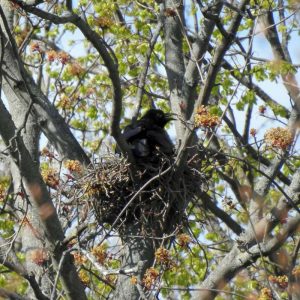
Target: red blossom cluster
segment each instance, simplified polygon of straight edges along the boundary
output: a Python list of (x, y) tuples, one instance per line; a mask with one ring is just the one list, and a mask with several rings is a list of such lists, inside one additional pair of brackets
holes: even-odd
[(68, 72), (73, 76), (77, 76), (84, 75), (82, 74), (86, 71), (84, 69), (79, 63), (75, 62), (73, 63), (68, 65)]
[(106, 16), (102, 16), (104, 17), (99, 17), (95, 19), (95, 24), (103, 29), (105, 29), (111, 27), (114, 23), (114, 21), (110, 18)]
[(90, 282), (90, 278), (88, 274), (85, 270), (80, 270), (78, 274), (81, 281), (85, 286), (88, 286)]
[(51, 50), (46, 52), (48, 62), (49, 60), (49, 62), (53, 62), (58, 58), (58, 54), (55, 50)]
[(161, 247), (157, 249), (155, 253), (155, 257), (157, 262), (162, 265), (166, 268), (169, 269), (173, 267), (174, 267), (175, 264), (170, 255), (169, 251), (166, 249), (162, 247)]
[(155, 282), (159, 276), (159, 271), (152, 267), (151, 267), (147, 269), (144, 275), (142, 282), (145, 287), (145, 288), (150, 289), (155, 283)]
[(264, 105), (260, 105), (258, 108), (259, 113), (263, 115), (266, 111), (266, 107)]
[(254, 137), (255, 135), (256, 137), (257, 132), (258, 131), (254, 128), (251, 128), (250, 131), (250, 135)]
[(54, 153), (50, 151), (48, 150), (50, 149), (44, 148), (40, 151), (40, 155), (46, 157), (50, 158), (51, 159), (55, 157)]
[(40, 266), (44, 265), (49, 259), (49, 255), (47, 251), (47, 250), (40, 248), (42, 249), (36, 249), (29, 252), (31, 253), (29, 253), (31, 261)]
[(100, 264), (104, 264), (105, 261), (107, 257), (108, 256), (106, 251), (105, 246), (101, 245), (98, 245), (93, 248), (91, 252), (95, 256), (97, 260)]
[(220, 122), (220, 120), (218, 116), (214, 115), (209, 112), (208, 108), (203, 105), (201, 105), (197, 110), (197, 112), (195, 116), (195, 126), (198, 127), (213, 128), (219, 124)]
[(300, 277), (300, 266), (295, 266), (293, 270), (292, 271), (293, 276), (298, 277)]
[(131, 284), (136, 285), (138, 282), (138, 280), (136, 276), (132, 276), (130, 279)]
[(41, 53), (39, 54), (45, 53), (47, 59), (49, 63), (56, 61), (56, 60), (64, 64), (68, 63), (70, 60), (70, 55), (67, 53), (63, 51), (58, 52), (54, 50), (45, 51), (44, 47), (43, 47), (41, 42), (35, 41), (30, 44), (30, 49), (32, 52), (36, 52)]
[(67, 110), (72, 108), (73, 106), (73, 101), (72, 101), (73, 99), (68, 96), (64, 94), (60, 97), (60, 98), (56, 105), (58, 107), (64, 109), (62, 110)]
[(175, 9), (171, 8), (166, 8), (164, 12), (164, 15), (167, 17), (175, 17), (177, 14)]
[(293, 136), (289, 129), (287, 128), (282, 128), (278, 127), (276, 128), (272, 128), (267, 131), (264, 136), (265, 140), (265, 142), (271, 146), (271, 147), (283, 150), (285, 150), (292, 144), (293, 140)]
[(274, 283), (280, 287), (280, 288), (284, 289), (288, 287), (288, 277), (285, 275), (280, 276), (276, 276), (270, 275), (269, 278), (270, 282)]
[(59, 183), (59, 178), (56, 170), (52, 168), (48, 168), (41, 171), (41, 174), (43, 179), (46, 184), (52, 188), (56, 189), (58, 187)]
[(177, 236), (178, 243), (180, 247), (185, 248), (187, 247), (189, 243), (191, 243), (192, 240), (190, 236), (186, 234), (181, 234)]
[(261, 291), (260, 296), (259, 294), (258, 300), (272, 300), (273, 298), (271, 290), (268, 288), (263, 288)]
[(33, 42), (30, 44), (30, 49), (32, 52), (36, 52), (40, 53), (44, 52), (44, 51), (40, 42), (35, 42), (37, 41)]
[(83, 170), (82, 166), (79, 161), (75, 160), (67, 160), (64, 162), (64, 166), (71, 172), (81, 173)]
[(57, 57), (59, 61), (63, 64), (66, 64), (70, 59), (70, 55), (68, 53), (61, 51), (63, 52), (59, 52), (58, 55), (58, 57)]
[(73, 252), (72, 255), (74, 259), (75, 264), (80, 266), (81, 265), (87, 262), (87, 258), (79, 252)]

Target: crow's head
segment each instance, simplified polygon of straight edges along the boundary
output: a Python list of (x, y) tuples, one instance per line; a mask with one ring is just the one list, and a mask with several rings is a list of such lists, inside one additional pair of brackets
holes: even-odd
[(159, 127), (163, 128), (169, 121), (174, 120), (174, 119), (170, 113), (164, 113), (162, 110), (158, 109), (151, 109), (147, 111), (142, 118), (143, 120), (147, 120), (149, 122), (153, 122), (153, 125), (159, 126)]

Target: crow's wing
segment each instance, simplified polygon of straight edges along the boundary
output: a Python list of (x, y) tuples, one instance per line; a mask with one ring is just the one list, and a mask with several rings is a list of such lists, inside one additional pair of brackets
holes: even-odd
[(172, 142), (168, 134), (165, 129), (158, 127), (156, 127), (152, 130), (148, 130), (147, 133), (147, 137), (149, 141), (149, 144), (154, 146), (155, 147), (157, 146), (161, 152), (168, 155), (173, 154), (174, 150), (174, 147)]
[(138, 137), (143, 130), (144, 129), (140, 126), (136, 126), (128, 125), (130, 126), (126, 126), (123, 133), (124, 138), (128, 141), (132, 140)]
[(135, 125), (135, 126), (131, 124), (126, 127), (125, 128), (123, 134), (124, 137), (129, 144), (133, 154), (136, 157), (142, 158), (150, 155), (150, 149), (148, 141), (145, 137), (145, 132), (144, 127), (139, 124)]

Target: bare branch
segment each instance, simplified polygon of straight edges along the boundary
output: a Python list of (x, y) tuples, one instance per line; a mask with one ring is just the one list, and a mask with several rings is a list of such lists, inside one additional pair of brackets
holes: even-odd
[(201, 196), (202, 202), (203, 200), (203, 205), (204, 207), (209, 209), (212, 213), (226, 224), (236, 235), (240, 235), (241, 234), (243, 230), (238, 223), (237, 223), (224, 211), (217, 206), (210, 198), (206, 193), (202, 193)]
[(213, 289), (222, 289), (226, 284), (229, 281), (233, 278), (238, 271), (250, 265), (251, 264), (262, 255), (267, 256), (281, 247), (288, 237), (297, 230), (300, 223), (300, 214), (296, 217), (291, 219), (286, 225), (280, 233), (273, 238), (252, 247), (246, 251), (242, 249), (236, 244), (231, 251), (224, 258), (220, 263), (220, 267), (210, 274), (207, 279), (203, 281), (199, 288), (209, 289), (209, 291), (204, 291), (200, 293), (198, 297), (205, 300), (214, 299), (217, 293)]
[(59, 16), (42, 10), (35, 6), (31, 4), (25, 4), (27, 3), (19, 0), (14, 0), (14, 2), (27, 12), (34, 14), (38, 16), (43, 19), (48, 20), (54, 23), (55, 24), (64, 24), (69, 23), (74, 21), (74, 20), (79, 18), (80, 17), (76, 15), (68, 12), (65, 16)]
[[(300, 214), (288, 221), (283, 230), (276, 236), (258, 245), (257, 243), (263, 241), (274, 228), (277, 224), (286, 218), (288, 211), (292, 206), (286, 201), (286, 197), (284, 195), (278, 204), (271, 210), (269, 214), (254, 225), (254, 233), (252, 227), (247, 230), (238, 240), (237, 244), (233, 248), (225, 257), (219, 265), (200, 286), (201, 287), (213, 289), (216, 288), (222, 288), (226, 283), (232, 279), (239, 270), (247, 266), (248, 266), (262, 254), (266, 256), (280, 247), (289, 236), (296, 230), (299, 225), (300, 219)], [(300, 182), (300, 170), (294, 174), (292, 182), (285, 193), (299, 204)], [(203, 299), (213, 299), (215, 293), (203, 294), (202, 293)]]
[(10, 270), (15, 272), (27, 280), (30, 284), (31, 288), (32, 288), (37, 299), (42, 300), (48, 300), (49, 298), (44, 295), (40, 288), (40, 287), (35, 278), (34, 275), (28, 273), (24, 266), (20, 263), (15, 253), (12, 248), (12, 244), (11, 246), (12, 241), (7, 241), (0, 237), (0, 260), (1, 264), (2, 264)]
[[(57, 150), (62, 156), (66, 156), (70, 159), (77, 159), (85, 165), (89, 165), (90, 161), (78, 142), (74, 137), (64, 120), (35, 83), (22, 64), (16, 45), (7, 25), (5, 29), (8, 37), (2, 35), (5, 42), (4, 56), (3, 59), (6, 67), (2, 66), (3, 80), (4, 78), (3, 89), (7, 97), (8, 101), (21, 101), (27, 111), (35, 115), (41, 128), (50, 141), (54, 144)], [(6, 24), (4, 14), (1, 8), (2, 21)], [(32, 104), (32, 109), (29, 108)]]
[[(189, 119), (192, 113), (194, 106), (193, 95), (200, 72), (204, 54), (208, 50), (209, 46), (209, 41), (211, 37), (215, 24), (215, 20), (205, 18), (200, 32), (192, 46), (191, 52), (191, 56), (187, 65), (186, 70), (184, 75), (183, 88), (183, 98), (185, 102), (185, 118)], [(221, 11), (223, 5), (221, 1), (216, 0), (215, 2), (210, 4), (209, 9), (209, 14), (218, 17)]]
[(133, 120), (136, 120), (140, 111), (142, 101), (142, 97), (144, 92), (144, 87), (146, 83), (146, 79), (150, 62), (151, 55), (153, 51), (156, 42), (160, 34), (163, 25), (162, 21), (163, 17), (162, 12), (163, 14), (163, 10), (161, 7), (161, 10), (157, 26), (149, 43), (149, 47), (146, 53), (143, 64), (142, 65), (142, 70), (143, 70), (140, 74), (138, 78), (138, 88), (136, 97), (137, 107), (134, 112), (133, 115)]
[[(278, 107), (283, 110), (284, 110), (285, 114), (285, 117), (288, 118), (290, 113), (286, 107), (277, 102), (261, 88), (256, 84), (252, 82), (252, 84), (246, 76), (242, 77), (236, 74), (235, 75), (234, 69), (230, 63), (226, 60), (224, 59), (222, 63), (222, 67), (227, 70), (231, 71), (231, 75), (242, 84), (248, 88), (249, 90), (253, 90), (257, 96), (267, 104), (270, 105), (271, 109), (274, 108)], [(212, 47), (211, 50), (213, 49)]]
[[(239, 13), (235, 13), (228, 31), (228, 38), (223, 38), (221, 42), (217, 48), (214, 55), (213, 60), (209, 67), (208, 73), (203, 87), (202, 87), (199, 95), (194, 107), (194, 112), (190, 118), (190, 122), (193, 123), (196, 110), (200, 105), (208, 103), (211, 92), (214, 85), (217, 74), (221, 66), (224, 56), (234, 40), (243, 16), (243, 15)], [(177, 169), (180, 172), (184, 164), (187, 157), (188, 152), (187, 150), (193, 138), (193, 133), (194, 131), (192, 127), (190, 130), (186, 130), (184, 138), (180, 147), (178, 153), (176, 160)], [(241, 2), (239, 7), (239, 11), (244, 11), (246, 7), (250, 0), (245, 0)]]
[(113, 102), (111, 122), (111, 126), (110, 128), (112, 136), (114, 137), (119, 147), (123, 154), (127, 157), (130, 162), (134, 162), (134, 159), (128, 145), (125, 140), (121, 133), (119, 125), (121, 117), (122, 107), (122, 94), (120, 81), (118, 69), (118, 64), (114, 55), (113, 58), (109, 52), (110, 50), (107, 46), (104, 40), (94, 31), (90, 27), (84, 20), (74, 13), (70, 13), (64, 17), (60, 17), (37, 8), (26, 4), (24, 2), (17, 0), (16, 2), (20, 7), (26, 11), (34, 14), (39, 17), (57, 24), (72, 23), (78, 27), (86, 38), (90, 41), (97, 50), (101, 56), (108, 70), (110, 79), (111, 79), (113, 87)]
[[(53, 253), (53, 261), (56, 269), (63, 252), (59, 243), (65, 238), (54, 206), (51, 200), (50, 196), (37, 167), (28, 152), (21, 137), (18, 132), (9, 114), (1, 100), (0, 105), (0, 133), (4, 142), (8, 148), (10, 155), (18, 167), (21, 175), (23, 177), (27, 192), (30, 194), (33, 201), (32, 205), (34, 205), (37, 209), (46, 233), (46, 239), (47, 245), (51, 253)], [(71, 261), (70, 257), (64, 261), (61, 273), (62, 283), (68, 298), (86, 299), (83, 287), (77, 276), (76, 271)]]
[[(285, 52), (281, 45), (276, 27), (274, 20), (273, 13), (269, 10), (265, 15), (261, 16), (260, 19), (265, 28), (264, 33), (272, 48), (273, 53), (275, 61), (285, 61), (291, 64), (290, 57), (286, 57)], [(300, 89), (297, 82), (295, 75), (291, 71), (286, 73), (282, 73), (281, 75), (284, 85), (297, 108), (298, 113), (300, 113)]]

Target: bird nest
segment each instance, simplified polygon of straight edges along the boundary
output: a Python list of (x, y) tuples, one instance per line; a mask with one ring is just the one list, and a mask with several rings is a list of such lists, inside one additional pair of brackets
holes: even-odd
[(202, 190), (205, 178), (199, 170), (199, 162), (195, 160), (187, 165), (183, 173), (179, 178), (173, 175), (172, 168), (173, 163), (172, 159), (160, 156), (159, 160), (140, 163), (136, 166), (134, 178), (129, 163), (124, 159), (113, 156), (107, 158), (89, 170), (88, 174), (79, 180), (79, 186), (83, 192), (93, 204), (97, 220), (100, 224), (107, 223), (111, 225), (119, 225), (137, 221), (155, 226), (166, 229), (170, 221), (174, 221), (177, 217), (181, 216), (189, 200)]

